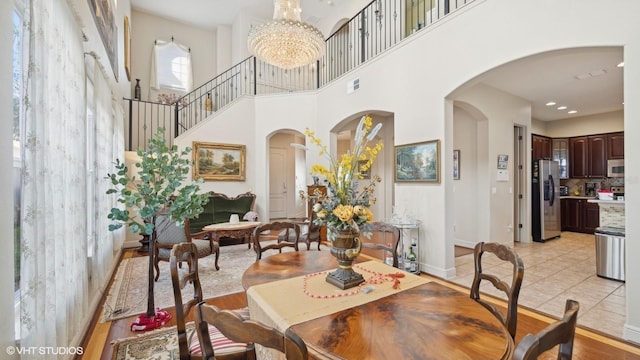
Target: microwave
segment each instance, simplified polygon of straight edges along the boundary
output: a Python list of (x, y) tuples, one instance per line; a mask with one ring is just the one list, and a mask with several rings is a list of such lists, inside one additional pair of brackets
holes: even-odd
[(624, 160), (622, 159), (617, 159), (615, 160), (608, 160), (607, 163), (607, 177), (624, 177)]

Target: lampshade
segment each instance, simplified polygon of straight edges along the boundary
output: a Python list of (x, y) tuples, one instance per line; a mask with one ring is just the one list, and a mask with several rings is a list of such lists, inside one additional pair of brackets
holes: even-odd
[(324, 53), (325, 45), (324, 38), (321, 32), (313, 26), (300, 21), (301, 9), (299, 5), (299, 0), (274, 0), (274, 13), (273, 20), (264, 24), (252, 27), (248, 37), (248, 47), (250, 52), (258, 58), (273, 65), (286, 69), (294, 68), (312, 63), (321, 57)]

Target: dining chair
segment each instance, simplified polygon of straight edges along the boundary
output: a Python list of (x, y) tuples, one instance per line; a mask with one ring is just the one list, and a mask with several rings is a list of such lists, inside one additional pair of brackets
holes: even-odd
[(155, 227), (156, 235), (156, 240), (154, 248), (154, 260), (155, 276), (154, 280), (157, 281), (160, 275), (159, 261), (169, 261), (171, 251), (174, 245), (184, 242), (192, 242), (196, 247), (198, 257), (203, 257), (211, 255), (215, 255), (215, 269), (219, 270), (218, 262), (220, 251), (218, 243), (209, 239), (198, 239), (189, 237), (185, 228), (181, 228), (176, 225), (175, 221), (166, 215), (160, 215), (156, 217)]
[(196, 321), (196, 330), (201, 341), (201, 346), (204, 360), (209, 360), (220, 359), (216, 349), (212, 347), (209, 335), (208, 328), (212, 326), (216, 327), (225, 336), (233, 341), (240, 343), (257, 344), (276, 350), (284, 354), (287, 360), (304, 360), (308, 359), (308, 351), (305, 342), (297, 335), (289, 329), (283, 333), (276, 329), (259, 322), (242, 318), (236, 313), (226, 310), (221, 310), (214, 306), (201, 302), (196, 307), (195, 315)]
[[(398, 253), (398, 248), (401, 238), (401, 230), (394, 225), (382, 222), (373, 222), (370, 229), (371, 235), (370, 239), (361, 234), (360, 239), (362, 242), (362, 253), (378, 258), (383, 259), (389, 254), (392, 258), (392, 266), (397, 268), (399, 266)], [(366, 249), (368, 249), (374, 250), (372, 251)]]
[(558, 345), (558, 360), (570, 360), (572, 357), (574, 337), (579, 307), (579, 302), (567, 298), (563, 318), (549, 325), (536, 334), (527, 334), (518, 344), (514, 352), (513, 360), (528, 360), (537, 359), (540, 354)]
[[(184, 242), (179, 244), (175, 244), (170, 253), (169, 263), (175, 302), (176, 324), (178, 336), (180, 360), (197, 359), (202, 358), (202, 351), (201, 342), (196, 338), (198, 333), (194, 330), (188, 335), (185, 320), (192, 308), (203, 300), (203, 294), (198, 272), (198, 265), (197, 246), (192, 242)], [(208, 331), (208, 339), (214, 341), (209, 344), (214, 347), (218, 353), (218, 358), (227, 360), (246, 359), (249, 354), (255, 356), (253, 346), (240, 342), (235, 342), (227, 338), (216, 328), (212, 326)], [(248, 308), (234, 310), (242, 318), (249, 318)], [(189, 283), (193, 289), (193, 296), (188, 296), (183, 290)], [(185, 261), (189, 264), (188, 270), (179, 269), (179, 263)]]
[[(321, 230), (322, 226), (316, 225), (313, 222), (315, 215), (311, 219), (307, 218), (294, 219), (296, 224), (300, 225), (299, 243), (304, 242), (307, 246), (307, 250), (310, 250), (311, 244), (313, 242), (317, 242), (317, 249), (321, 251)], [(281, 231), (278, 235), (278, 239), (282, 241), (283, 240), (288, 239), (289, 242), (295, 242), (295, 232), (287, 230)]]
[[(284, 247), (291, 247), (298, 251), (299, 249), (298, 245), (300, 237), (300, 226), (294, 223), (285, 221), (279, 222), (276, 221), (260, 225), (254, 229), (253, 236), (254, 250), (256, 253), (256, 261), (261, 259), (262, 253), (268, 250), (277, 249), (280, 253)], [(267, 244), (261, 244), (262, 239), (273, 234), (277, 234), (284, 230), (293, 231), (293, 233), (288, 237), (281, 238), (277, 237), (275, 241)]]
[[(482, 305), (494, 314), (506, 327), (512, 338), (515, 338), (517, 322), (517, 304), (524, 273), (524, 266), (522, 261), (516, 252), (511, 248), (498, 243), (491, 243), (479, 242), (474, 249), (474, 257), (475, 273), (470, 292), (470, 297)], [(482, 263), (485, 253), (490, 253), (495, 255), (498, 259), (511, 263), (513, 268), (511, 284), (510, 285), (495, 275), (483, 271)], [(480, 285), (483, 280), (490, 282), (493, 286), (505, 294), (507, 298), (507, 307), (506, 314), (497, 309), (492, 303), (491, 303), (480, 298)]]

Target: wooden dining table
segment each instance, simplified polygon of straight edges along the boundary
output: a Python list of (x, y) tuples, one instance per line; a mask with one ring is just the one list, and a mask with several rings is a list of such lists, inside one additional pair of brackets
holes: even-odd
[[(265, 257), (248, 268), (243, 274), (242, 283), (247, 292), (248, 302), (253, 318), (267, 323), (283, 331), (290, 328), (306, 342), (311, 359), (511, 359), (515, 344), (504, 325), (485, 308), (464, 293), (435, 281), (399, 270), (361, 256), (357, 258), (354, 268), (372, 272), (378, 271), (399, 275), (399, 290), (391, 290), (390, 283), (372, 285), (377, 296), (335, 311), (321, 310), (319, 316), (310, 316), (321, 301), (308, 290), (307, 279), (322, 278), (323, 273), (337, 267), (336, 259), (327, 251), (294, 251)], [(362, 289), (347, 289), (343, 295), (355, 294)], [(294, 284), (303, 277), (304, 289)], [(302, 291), (311, 297), (307, 299), (300, 295)], [(301, 314), (286, 314), (298, 310)], [(281, 300), (274, 300), (278, 292)], [(286, 301), (299, 303), (287, 305)], [(339, 301), (345, 301), (346, 296)], [(294, 319), (304, 319), (298, 322)]]

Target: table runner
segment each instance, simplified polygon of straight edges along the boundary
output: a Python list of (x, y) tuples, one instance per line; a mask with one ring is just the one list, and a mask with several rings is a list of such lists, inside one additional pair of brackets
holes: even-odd
[[(251, 287), (246, 291), (251, 318), (283, 331), (293, 325), (324, 316), (343, 310), (364, 304), (429, 282), (430, 280), (392, 267), (377, 261), (369, 261), (354, 265), (354, 270), (364, 276), (366, 282), (359, 287), (342, 290), (330, 284), (325, 281), (326, 274), (334, 269), (329, 270), (314, 274), (276, 281)], [(386, 274), (404, 274), (400, 281), (398, 290), (393, 288), (394, 279)], [(369, 286), (374, 286), (373, 292), (365, 293), (360, 289)]]

